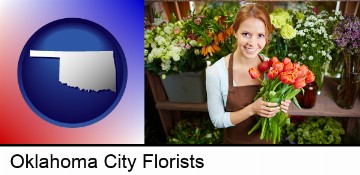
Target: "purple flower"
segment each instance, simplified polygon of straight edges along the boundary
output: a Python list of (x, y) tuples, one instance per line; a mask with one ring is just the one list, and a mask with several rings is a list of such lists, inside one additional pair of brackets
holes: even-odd
[(352, 16), (346, 15), (348, 16), (345, 16), (344, 20), (340, 21), (335, 27), (333, 33), (333, 37), (336, 44), (342, 49), (346, 49), (351, 52), (350, 53), (354, 54), (355, 53), (359, 53), (360, 37), (360, 21), (358, 17)]

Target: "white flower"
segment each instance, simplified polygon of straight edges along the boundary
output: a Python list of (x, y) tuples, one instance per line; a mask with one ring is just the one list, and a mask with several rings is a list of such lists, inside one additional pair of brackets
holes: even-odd
[(321, 51), (323, 57), (324, 55), (325, 57), (326, 53), (325, 51)]
[(339, 11), (335, 11), (335, 15), (337, 15), (337, 16), (341, 14), (341, 12)]
[(171, 27), (167, 26), (165, 27), (164, 28), (164, 32), (169, 35), (173, 33), (173, 29)]
[(158, 45), (164, 45), (166, 41), (165, 38), (164, 38), (161, 36), (156, 36), (155, 38), (155, 42), (156, 41)]
[(328, 54), (327, 56), (328, 60), (330, 60), (331, 61), (332, 59), (331, 55)]
[(170, 65), (171, 61), (169, 60), (165, 60), (167, 61), (163, 61), (161, 64), (162, 69), (163, 71), (167, 71), (170, 70)]
[(309, 56), (309, 60), (313, 60), (315, 58), (313, 56)]
[(194, 51), (195, 55), (199, 55), (200, 54), (200, 50), (198, 49), (194, 49)]
[[(154, 54), (151, 52), (147, 57), (146, 61), (148, 62), (146, 63), (152, 63), (154, 58)], [(145, 58), (146, 58), (146, 57), (145, 56)]]
[(194, 47), (198, 46), (198, 44), (196, 40), (191, 40), (189, 43), (190, 45)]

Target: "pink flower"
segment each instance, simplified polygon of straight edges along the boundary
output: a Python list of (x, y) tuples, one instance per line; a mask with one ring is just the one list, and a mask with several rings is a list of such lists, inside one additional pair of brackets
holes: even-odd
[(178, 28), (174, 28), (174, 34), (179, 34), (180, 33), (180, 29)]
[(198, 19), (194, 19), (194, 23), (197, 25), (200, 25), (201, 21), (201, 18), (196, 18)]

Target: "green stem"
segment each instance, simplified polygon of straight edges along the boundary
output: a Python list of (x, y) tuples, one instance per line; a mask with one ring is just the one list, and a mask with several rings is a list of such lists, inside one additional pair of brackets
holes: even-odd
[(262, 123), (263, 117), (261, 117), (251, 130), (248, 132), (248, 136), (249, 135), (257, 129), (259, 128), (261, 123)]

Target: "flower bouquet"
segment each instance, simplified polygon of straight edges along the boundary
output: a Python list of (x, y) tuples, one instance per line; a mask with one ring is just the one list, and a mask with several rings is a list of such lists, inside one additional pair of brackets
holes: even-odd
[[(302, 89), (305, 85), (314, 81), (316, 76), (310, 71), (306, 65), (300, 65), (300, 63), (292, 63), (290, 59), (286, 57), (283, 61), (279, 61), (277, 57), (272, 57), (269, 61), (265, 61), (259, 64), (257, 69), (255, 68), (250, 68), (248, 71), (252, 79), (258, 79), (261, 83), (262, 87), (254, 99), (255, 100), (261, 97), (264, 101), (280, 103), (281, 101), (288, 100), (292, 100), (297, 107), (301, 109), (295, 97)], [(274, 117), (270, 118), (261, 117), (251, 130), (247, 133), (250, 134), (259, 128), (261, 128), (261, 132), (260, 139), (272, 140), (272, 143), (280, 142), (281, 128), (286, 125), (290, 124), (290, 119), (287, 113), (280, 111)], [(267, 73), (267, 77), (262, 80), (260, 78), (260, 72)]]
[(343, 71), (340, 84), (338, 88), (338, 98), (336, 103), (341, 107), (347, 109), (351, 109), (356, 99), (360, 84), (360, 55), (359, 57), (360, 49), (360, 21), (358, 17), (350, 16), (345, 16), (345, 19), (339, 22), (335, 27), (333, 33), (333, 38), (337, 45), (343, 53), (343, 63), (344, 61)]

